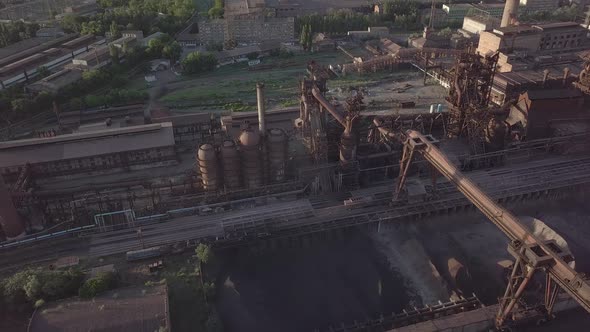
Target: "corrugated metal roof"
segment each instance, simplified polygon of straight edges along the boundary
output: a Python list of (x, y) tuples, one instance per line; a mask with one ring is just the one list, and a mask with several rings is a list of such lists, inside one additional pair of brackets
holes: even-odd
[(174, 139), (172, 123), (162, 123), (79, 133), (63, 135), (46, 138), (38, 138), (4, 142), (0, 142), (0, 167), (20, 166), (29, 163), (34, 164), (69, 159), (74, 159), (153, 148), (174, 146)]

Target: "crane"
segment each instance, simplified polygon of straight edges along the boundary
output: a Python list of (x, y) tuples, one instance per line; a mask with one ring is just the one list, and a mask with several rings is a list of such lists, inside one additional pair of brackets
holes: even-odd
[(374, 123), (381, 133), (404, 143), (404, 149), (400, 165), (400, 174), (396, 188), (395, 200), (404, 186), (407, 172), (413, 156), (417, 153), (430, 163), (437, 171), (455, 185), (457, 189), (509, 238), (508, 250), (515, 260), (505, 293), (500, 299), (498, 312), (495, 319), (496, 328), (502, 329), (514, 321), (515, 308), (524, 291), (536, 272), (540, 270), (545, 272), (545, 282), (544, 313), (551, 316), (559, 290), (563, 289), (587, 311), (590, 312), (590, 281), (581, 273), (576, 272), (569, 263), (573, 261), (573, 257), (569, 250), (560, 246), (553, 240), (544, 240), (534, 234), (515, 216), (509, 211), (498, 204), (483, 191), (480, 187), (459, 171), (451, 161), (436, 146), (437, 140), (430, 135), (426, 136), (415, 130), (408, 130), (403, 133), (395, 133), (383, 127), (380, 119), (375, 119)]

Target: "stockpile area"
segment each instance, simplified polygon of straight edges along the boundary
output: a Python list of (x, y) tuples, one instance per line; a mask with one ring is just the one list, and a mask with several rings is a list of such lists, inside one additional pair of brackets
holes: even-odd
[(338, 239), (321, 241), (317, 240), (302, 239), (282, 249), (248, 250), (235, 251), (227, 254), (222, 274), (218, 280), (218, 308), (227, 331), (310, 331), (316, 329), (325, 330), (331, 325), (338, 326), (342, 323), (349, 323), (355, 320), (362, 321), (370, 317), (377, 317), (381, 313), (399, 312), (410, 304), (410, 298), (405, 287), (406, 281), (395, 271), (390, 269), (384, 257), (378, 253), (367, 236), (361, 233), (349, 233)]

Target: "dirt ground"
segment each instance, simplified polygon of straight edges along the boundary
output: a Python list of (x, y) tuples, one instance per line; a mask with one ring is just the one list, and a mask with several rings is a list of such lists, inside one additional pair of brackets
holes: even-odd
[(381, 313), (400, 312), (409, 302), (401, 278), (390, 271), (367, 237), (358, 233), (341, 240), (332, 240), (325, 242), (316, 241), (309, 247), (288, 249), (268, 250), (257, 254), (241, 251), (227, 253), (225, 268), (221, 278), (218, 282), (218, 308), (227, 332), (267, 331), (311, 331), (315, 329), (325, 329), (331, 325), (338, 325), (342, 322), (350, 323), (377, 316)]

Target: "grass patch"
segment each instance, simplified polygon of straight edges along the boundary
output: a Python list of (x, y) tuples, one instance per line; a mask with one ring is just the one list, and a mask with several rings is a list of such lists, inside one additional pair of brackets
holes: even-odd
[(299, 105), (300, 101), (297, 99), (288, 99), (280, 102), (280, 105), (283, 107), (291, 107)]
[(185, 76), (181, 79), (188, 83), (190, 82), (192, 86), (171, 91), (159, 100), (174, 107), (189, 104), (193, 106), (204, 105), (248, 104), (256, 101), (255, 87), (257, 82), (264, 82), (266, 87), (266, 97), (279, 100), (296, 98), (299, 88), (298, 83), (301, 78), (305, 76), (307, 63), (312, 60), (325, 64), (332, 64), (350, 62), (345, 55), (336, 52), (308, 54), (297, 55), (289, 58), (271, 57), (263, 59), (263, 64), (273, 64), (290, 63), (289, 67), (277, 67), (269, 70), (253, 71), (248, 70), (248, 65), (243, 63), (219, 67), (214, 71), (192, 76)]

